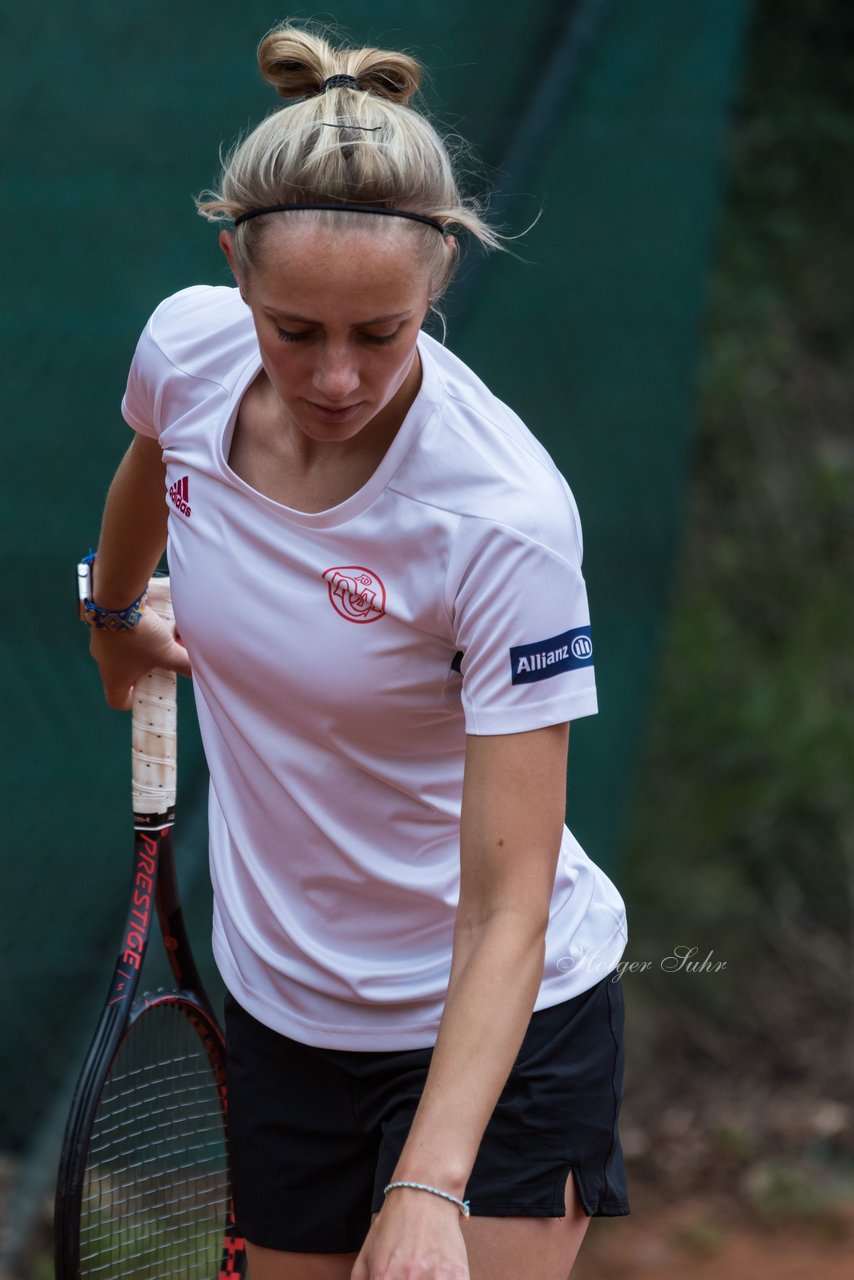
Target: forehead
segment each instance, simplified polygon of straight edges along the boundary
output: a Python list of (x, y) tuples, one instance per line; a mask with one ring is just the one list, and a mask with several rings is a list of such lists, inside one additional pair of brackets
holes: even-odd
[(379, 313), (405, 310), (418, 304), (426, 293), (429, 273), (424, 257), (423, 237), (403, 220), (360, 217), (366, 225), (354, 225), (350, 217), (337, 226), (303, 220), (299, 215), (273, 215), (267, 219), (253, 253), (252, 288), (254, 299), (261, 304), (314, 315), (323, 305), (341, 311), (352, 306), (377, 308)]

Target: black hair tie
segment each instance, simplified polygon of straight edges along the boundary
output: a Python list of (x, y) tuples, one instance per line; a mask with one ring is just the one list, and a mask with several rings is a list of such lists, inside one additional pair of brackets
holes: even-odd
[(336, 74), (327, 78), (322, 84), (319, 90), (320, 94), (324, 93), (330, 89), (335, 88), (347, 88), (358, 90), (359, 86), (356, 78), (351, 75), (345, 74)]

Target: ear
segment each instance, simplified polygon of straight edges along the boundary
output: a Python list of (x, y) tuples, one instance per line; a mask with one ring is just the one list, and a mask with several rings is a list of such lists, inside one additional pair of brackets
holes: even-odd
[(235, 280), (241, 292), (242, 297), (246, 302), (245, 292), (237, 270), (235, 259), (232, 233), (227, 230), (221, 230), (219, 237), (219, 245), (226, 257)]

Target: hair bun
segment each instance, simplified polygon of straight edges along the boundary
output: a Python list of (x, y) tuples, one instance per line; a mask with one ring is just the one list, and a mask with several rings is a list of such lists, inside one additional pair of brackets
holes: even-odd
[(258, 49), (258, 63), (261, 77), (273, 86), (283, 98), (305, 97), (318, 92), (324, 78), (333, 71), (326, 71), (330, 60), (324, 53), (331, 52), (325, 42), (307, 32), (286, 26), (270, 32), (262, 40)]
[(268, 33), (258, 47), (258, 62), (261, 77), (273, 86), (281, 96), (288, 99), (311, 97), (321, 92), (324, 83), (331, 75), (344, 74), (355, 78), (359, 89), (375, 96), (406, 105), (417, 90), (421, 76), (419, 64), (406, 54), (370, 48), (356, 49), (335, 49), (326, 39), (295, 26), (286, 24)]
[(364, 49), (350, 53), (356, 64), (351, 73), (355, 75), (360, 87), (376, 96), (406, 105), (418, 89), (421, 76), (420, 67), (414, 59), (405, 54), (374, 49)]

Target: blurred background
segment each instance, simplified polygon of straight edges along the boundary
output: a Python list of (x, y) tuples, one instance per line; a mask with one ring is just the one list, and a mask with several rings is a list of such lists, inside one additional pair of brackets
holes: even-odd
[[(850, 1276), (854, 1222), (854, 661), (854, 436), (850, 419), (854, 384), (854, 8), (845, 0), (540, 0), (520, 6), (342, 0), (333, 12), (259, 2), (42, 3), (1, 9), (6, 239), (2, 385), (7, 448), (2, 518), (13, 627), (6, 628), (0, 673), (9, 727), (3, 773), (6, 834), (0, 926), (0, 1277), (45, 1280), (50, 1276), (50, 1204), (64, 1118), (117, 942), (129, 863), (128, 720), (106, 708), (75, 612), (74, 561), (95, 542), (106, 487), (131, 434), (118, 412), (135, 339), (161, 298), (191, 283), (231, 283), (212, 228), (195, 215), (191, 197), (216, 179), (218, 151), (280, 103), (258, 77), (253, 52), (262, 33), (287, 16), (336, 22), (354, 42), (412, 50), (431, 72), (423, 98), (441, 128), (472, 143), (468, 190), (489, 196), (493, 220), (522, 237), (512, 256), (471, 253), (447, 303), (448, 343), (529, 423), (566, 474), (582, 512), (601, 713), (573, 726), (567, 819), (585, 849), (616, 881), (628, 902), (630, 933), (623, 974), (629, 1043), (623, 1123), (633, 1215), (593, 1223), (574, 1274), (578, 1279)], [(178, 846), (193, 933), (210, 982), (203, 767), (187, 688), (183, 690)]]

